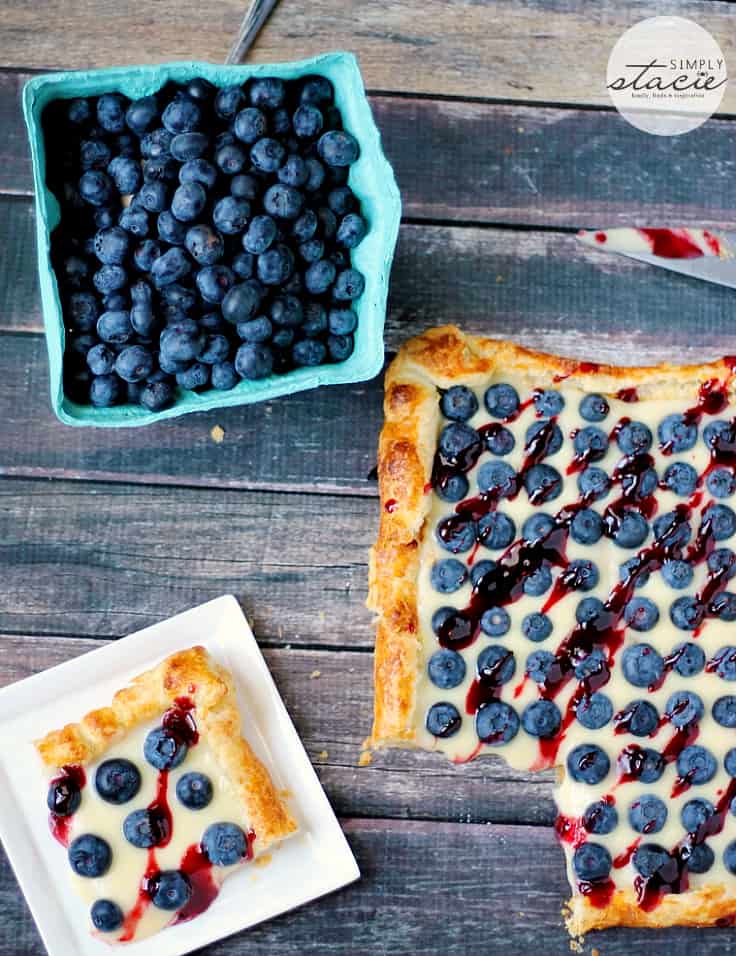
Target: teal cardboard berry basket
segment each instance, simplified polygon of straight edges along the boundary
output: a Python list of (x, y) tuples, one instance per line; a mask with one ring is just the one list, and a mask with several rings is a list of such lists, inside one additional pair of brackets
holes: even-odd
[[(344, 52), (335, 52), (292, 63), (228, 66), (199, 62), (182, 62), (41, 75), (30, 80), (23, 90), (23, 109), (30, 140), (34, 179), (38, 260), (42, 309), (49, 359), (51, 401), (54, 412), (65, 424), (105, 427), (136, 426), (191, 412), (251, 403), (324, 385), (364, 381), (377, 375), (383, 364), (383, 334), (390, 267), (393, 258), (401, 212), (400, 198), (393, 172), (381, 148), (380, 135), (373, 118), (355, 56)], [(360, 157), (350, 168), (348, 183), (358, 198), (369, 227), (365, 240), (350, 253), (354, 265), (365, 277), (365, 291), (354, 306), (358, 315), (354, 354), (341, 363), (299, 369), (257, 381), (243, 380), (230, 391), (211, 390), (201, 394), (179, 389), (173, 407), (153, 413), (140, 406), (124, 405), (102, 408), (74, 403), (63, 392), (64, 323), (58, 287), (50, 256), (50, 234), (60, 224), (60, 206), (46, 185), (44, 139), (41, 126), (42, 110), (51, 101), (118, 91), (132, 99), (156, 92), (169, 80), (181, 83), (202, 76), (217, 86), (233, 85), (253, 77), (272, 76), (290, 80), (312, 74), (326, 76), (332, 83), (345, 128), (356, 137), (360, 145)]]

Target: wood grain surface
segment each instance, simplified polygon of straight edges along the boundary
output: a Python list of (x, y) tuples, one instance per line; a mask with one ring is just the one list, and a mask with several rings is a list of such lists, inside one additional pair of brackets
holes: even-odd
[[(349, 49), (358, 55), (368, 89), (543, 102), (609, 105), (604, 83), (605, 69), (611, 48), (625, 30), (644, 17), (656, 15), (688, 16), (715, 35), (727, 60), (735, 48), (731, 5), (721, 0), (624, 0), (606, 5), (586, 0), (427, 0), (423, 3), (349, 0), (313, 0), (309, 3), (280, 3), (252, 49), (248, 60), (262, 62), (296, 59), (334, 49)], [(0, 38), (0, 63), (25, 69), (85, 67), (189, 59), (224, 61), (246, 8), (243, 0), (222, 0), (214, 6), (191, 0), (161, 0), (149, 6), (104, 0), (36, 0), (5, 0)], [(723, 98), (723, 112), (736, 112), (736, 88), (732, 85)], [(75, 39), (71, 50), (67, 41), (72, 31)]]

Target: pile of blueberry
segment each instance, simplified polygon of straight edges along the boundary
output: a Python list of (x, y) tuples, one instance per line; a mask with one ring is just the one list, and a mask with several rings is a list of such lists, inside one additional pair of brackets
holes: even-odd
[(57, 276), (66, 327), (64, 393), (78, 403), (105, 407), (129, 401), (156, 412), (174, 403), (178, 390), (232, 389), (241, 379), (259, 379), (296, 368), (346, 360), (353, 351), (357, 316), (353, 306), (364, 292), (364, 276), (351, 266), (350, 252), (364, 239), (368, 226), (348, 182), (349, 167), (359, 158), (359, 142), (343, 127), (330, 82), (319, 75), (293, 81), (263, 78), (220, 89), (200, 78), (183, 85), (171, 83), (155, 94), (133, 101), (118, 93), (51, 103), (43, 113), (48, 185), (60, 201), (62, 220), (52, 237), (52, 259)]

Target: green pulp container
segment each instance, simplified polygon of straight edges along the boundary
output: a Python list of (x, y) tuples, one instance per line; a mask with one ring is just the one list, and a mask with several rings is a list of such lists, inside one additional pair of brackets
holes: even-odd
[[(195, 62), (181, 62), (40, 75), (33, 78), (23, 88), (23, 109), (30, 140), (34, 180), (38, 260), (42, 309), (49, 358), (51, 401), (56, 416), (66, 424), (105, 427), (135, 426), (191, 412), (262, 401), (323, 385), (365, 381), (377, 375), (383, 364), (383, 334), (390, 268), (397, 239), (401, 208), (399, 193), (392, 170), (382, 150), (379, 133), (370, 110), (357, 61), (351, 53), (333, 52), (298, 62), (234, 66)], [(358, 315), (354, 353), (343, 363), (298, 369), (256, 381), (243, 380), (230, 391), (211, 390), (201, 394), (179, 388), (174, 406), (159, 412), (151, 412), (140, 406), (125, 405), (103, 408), (76, 404), (64, 395), (62, 369), (65, 333), (57, 280), (50, 259), (50, 235), (60, 222), (60, 206), (45, 184), (45, 146), (41, 123), (43, 108), (52, 101), (117, 91), (132, 99), (154, 93), (169, 81), (183, 83), (200, 76), (220, 87), (241, 83), (253, 77), (273, 76), (289, 80), (315, 74), (331, 80), (344, 126), (358, 139), (362, 153), (350, 170), (348, 183), (358, 198), (370, 229), (362, 243), (350, 253), (354, 266), (363, 273), (366, 283), (362, 297), (354, 305)]]

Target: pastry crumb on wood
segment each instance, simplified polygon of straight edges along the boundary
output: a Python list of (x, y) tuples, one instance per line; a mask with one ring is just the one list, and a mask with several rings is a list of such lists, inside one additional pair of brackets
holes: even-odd
[(219, 444), (223, 442), (225, 437), (225, 432), (223, 428), (219, 425), (214, 425), (210, 432), (210, 436), (215, 443)]

